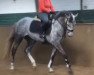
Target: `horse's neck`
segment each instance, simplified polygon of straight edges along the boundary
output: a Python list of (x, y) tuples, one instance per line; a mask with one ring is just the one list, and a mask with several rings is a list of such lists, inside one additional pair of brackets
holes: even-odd
[[(63, 32), (63, 28), (58, 21), (55, 21), (52, 25), (51, 29), (50, 38), (54, 40), (58, 39), (56, 38), (62, 38)], [(60, 39), (60, 40), (61, 40), (62, 39)]]
[(65, 17), (60, 17), (58, 20), (61, 25), (65, 25), (67, 20)]

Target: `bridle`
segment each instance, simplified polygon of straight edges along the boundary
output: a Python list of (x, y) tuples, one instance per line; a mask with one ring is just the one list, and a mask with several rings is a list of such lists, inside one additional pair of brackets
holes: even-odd
[[(74, 30), (68, 27), (68, 25), (71, 26), (69, 23), (71, 23), (73, 26), (73, 18), (72, 13), (66, 14), (65, 12), (65, 17), (60, 17), (63, 19), (60, 19), (65, 21), (64, 22), (63, 24), (60, 20), (57, 19), (55, 20), (58, 21), (59, 24), (63, 26), (64, 30), (64, 34), (65, 36), (67, 32), (73, 32)], [(70, 17), (67, 17), (68, 16)]]

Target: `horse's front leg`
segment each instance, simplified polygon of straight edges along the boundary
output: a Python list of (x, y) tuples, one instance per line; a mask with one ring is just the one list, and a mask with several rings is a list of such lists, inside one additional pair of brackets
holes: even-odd
[(48, 66), (49, 72), (53, 72), (54, 71), (52, 67), (55, 55), (56, 55), (56, 51), (57, 53), (55, 46), (52, 50), (52, 51), (49, 63), (48, 62)]
[(63, 49), (61, 45), (62, 44), (59, 44), (55, 45), (56, 49), (60, 51), (59, 52), (63, 55), (66, 65), (66, 66), (68, 69), (69, 74), (72, 75), (73, 75), (73, 73), (71, 67), (70, 61), (68, 59), (67, 55)]

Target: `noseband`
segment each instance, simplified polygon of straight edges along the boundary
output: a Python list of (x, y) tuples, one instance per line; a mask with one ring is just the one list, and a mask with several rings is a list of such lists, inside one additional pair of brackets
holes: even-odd
[(68, 32), (73, 32), (74, 30), (67, 29)]

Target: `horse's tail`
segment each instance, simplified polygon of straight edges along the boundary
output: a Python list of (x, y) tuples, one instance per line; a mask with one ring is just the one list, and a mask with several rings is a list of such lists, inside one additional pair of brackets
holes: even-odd
[(13, 27), (7, 40), (6, 41), (5, 47), (4, 51), (5, 49), (4, 53), (5, 51), (3, 58), (4, 59), (8, 59), (10, 57), (10, 53), (12, 45), (14, 41), (15, 33), (14, 27)]

